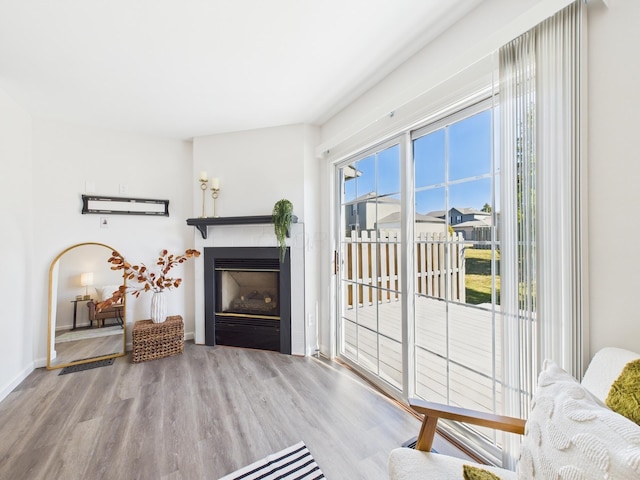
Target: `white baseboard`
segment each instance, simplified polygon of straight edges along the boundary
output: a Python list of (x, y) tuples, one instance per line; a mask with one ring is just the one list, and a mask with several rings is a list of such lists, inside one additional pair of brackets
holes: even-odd
[(47, 363), (47, 361), (46, 357), (42, 357), (34, 360), (34, 367), (37, 368), (42, 368), (46, 367)]
[(16, 377), (16, 378), (3, 388), (0, 392), (0, 402), (5, 398), (36, 368), (33, 363), (24, 368)]

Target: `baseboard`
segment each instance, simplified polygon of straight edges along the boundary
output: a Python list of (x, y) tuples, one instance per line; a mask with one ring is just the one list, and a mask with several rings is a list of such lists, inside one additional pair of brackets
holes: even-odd
[(46, 357), (42, 357), (34, 360), (34, 367), (37, 368), (43, 368), (47, 366), (47, 359)]
[(17, 375), (15, 379), (12, 381), (0, 391), (0, 402), (9, 395), (28, 375), (34, 371), (35, 367), (34, 363), (31, 363)]

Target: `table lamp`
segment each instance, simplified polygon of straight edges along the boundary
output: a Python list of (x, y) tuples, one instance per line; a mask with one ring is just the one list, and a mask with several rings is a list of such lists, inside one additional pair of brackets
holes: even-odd
[(85, 294), (83, 300), (90, 300), (90, 296), (88, 293), (88, 287), (93, 285), (93, 272), (85, 272), (87, 273), (82, 273), (80, 279), (81, 286), (85, 286)]

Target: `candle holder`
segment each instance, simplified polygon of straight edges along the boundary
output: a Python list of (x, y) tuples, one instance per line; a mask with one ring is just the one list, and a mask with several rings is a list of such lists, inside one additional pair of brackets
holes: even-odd
[(214, 218), (218, 218), (217, 211), (217, 201), (219, 194), (220, 188), (214, 188), (212, 185), (211, 189), (211, 193), (213, 200), (213, 216)]
[(204, 218), (206, 217), (205, 212), (205, 193), (207, 189), (208, 180), (204, 179), (200, 178), (202, 179), (199, 179), (200, 183), (200, 187), (202, 191), (202, 214), (199, 218)]

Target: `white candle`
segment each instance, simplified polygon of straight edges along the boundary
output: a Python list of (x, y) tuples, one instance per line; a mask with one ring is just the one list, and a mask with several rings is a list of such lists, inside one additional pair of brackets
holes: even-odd
[(208, 180), (207, 172), (205, 171), (201, 171), (200, 173), (199, 180), (205, 182)]
[(219, 178), (215, 177), (211, 179), (211, 188), (214, 189), (219, 189), (220, 187), (220, 183)]

